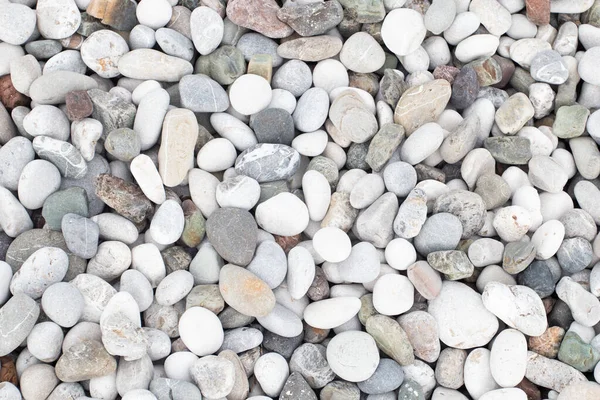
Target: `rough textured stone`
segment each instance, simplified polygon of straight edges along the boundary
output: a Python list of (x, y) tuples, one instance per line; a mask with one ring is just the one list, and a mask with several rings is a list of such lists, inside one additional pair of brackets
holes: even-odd
[(135, 223), (140, 223), (154, 212), (154, 208), (152, 202), (146, 198), (141, 190), (137, 185), (108, 174), (102, 174), (97, 177), (95, 182), (96, 188), (96, 194), (103, 202), (123, 216), (129, 219)]

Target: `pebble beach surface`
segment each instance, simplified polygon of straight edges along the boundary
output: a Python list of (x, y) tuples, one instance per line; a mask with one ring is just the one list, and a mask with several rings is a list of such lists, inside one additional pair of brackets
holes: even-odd
[(0, 0), (0, 400), (600, 400), (600, 0)]

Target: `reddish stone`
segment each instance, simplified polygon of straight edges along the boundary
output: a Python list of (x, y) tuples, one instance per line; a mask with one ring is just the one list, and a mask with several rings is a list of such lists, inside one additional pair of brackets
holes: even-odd
[(262, 34), (270, 38), (283, 38), (291, 35), (293, 32), (292, 28), (278, 19), (277, 13), (280, 8), (275, 0), (229, 0), (226, 10), (227, 17), (236, 25), (250, 29)]
[(447, 81), (451, 84), (453, 83), (455, 78), (461, 70), (453, 66), (447, 65), (442, 65), (435, 68), (433, 72), (434, 79), (443, 79)]
[(529, 338), (528, 343), (529, 350), (548, 358), (556, 358), (560, 347), (561, 342), (565, 334), (565, 331), (562, 327), (554, 326), (547, 329), (541, 336)]
[(535, 24), (540, 26), (549, 24), (550, 20), (550, 0), (526, 0), (526, 15), (530, 21), (531, 21)]
[(523, 378), (523, 379), (520, 383), (515, 386), (519, 388), (524, 391), (527, 396), (527, 400), (541, 400), (542, 396), (540, 391), (538, 387), (526, 378)]
[(75, 33), (71, 36), (61, 40), (61, 43), (65, 48), (79, 50), (81, 47), (85, 38), (81, 35), (77, 33)]
[(17, 386), (18, 386), (18, 380), (17, 376), (16, 367), (13, 358), (9, 356), (0, 357), (0, 362), (1, 366), (0, 373), (0, 382), (9, 382)]
[(279, 244), (286, 254), (301, 241), (301, 234), (297, 234), (299, 235), (289, 236), (282, 236), (274, 235), (275, 240), (277, 244)]
[(91, 115), (93, 111), (93, 104), (87, 92), (88, 91), (73, 91), (68, 93), (65, 97), (66, 106), (66, 110), (67, 116), (70, 121), (77, 121), (87, 117)]
[(504, 88), (509, 82), (513, 75), (515, 71), (515, 65), (512, 60), (502, 57), (498, 55), (494, 55), (492, 58), (498, 63), (502, 72), (501, 75), (501, 80), (497, 83), (491, 86), (498, 88)]
[(550, 297), (547, 297), (542, 300), (542, 301), (544, 305), (546, 314), (549, 314), (552, 310), (556, 301), (554, 298)]
[(28, 106), (30, 102), (29, 98), (16, 90), (13, 85), (10, 75), (6, 75), (0, 78), (0, 101), (9, 111), (16, 107), (21, 106)]
[(144, 194), (138, 185), (108, 174), (99, 174), (95, 180), (95, 191), (97, 196), (107, 205), (112, 208), (119, 214), (135, 223), (140, 223), (153, 214), (154, 208), (153, 204)]

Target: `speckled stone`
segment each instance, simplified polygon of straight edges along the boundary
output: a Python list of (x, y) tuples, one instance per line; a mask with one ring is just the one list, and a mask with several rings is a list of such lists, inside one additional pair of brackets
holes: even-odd
[(600, 360), (600, 351), (584, 341), (577, 333), (569, 331), (565, 335), (561, 343), (558, 353), (558, 359), (563, 362), (583, 372), (590, 372)]

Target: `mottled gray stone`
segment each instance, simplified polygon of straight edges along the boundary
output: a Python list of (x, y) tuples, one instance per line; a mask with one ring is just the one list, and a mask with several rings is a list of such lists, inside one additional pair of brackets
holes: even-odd
[(484, 147), (491, 153), (495, 160), (501, 163), (511, 165), (523, 165), (528, 163), (532, 156), (529, 139), (518, 136), (504, 136), (502, 137), (492, 137), (484, 139)]
[(401, 366), (392, 359), (385, 358), (381, 359), (377, 368), (372, 376), (368, 379), (358, 383), (358, 387), (362, 392), (375, 395), (393, 391), (400, 387), (404, 379), (404, 373)]
[(209, 240), (221, 257), (234, 264), (242, 266), (246, 266), (251, 262), (255, 252), (256, 246), (258, 228), (254, 219), (248, 211), (235, 208), (220, 208), (212, 213), (206, 222), (206, 234)]
[(452, 214), (459, 218), (463, 227), (462, 238), (465, 239), (472, 236), (479, 231), (484, 224), (486, 215), (485, 205), (482, 198), (478, 194), (462, 190), (454, 190), (438, 196), (434, 204), (434, 213), (447, 212)]
[(235, 169), (237, 173), (245, 175), (257, 180), (260, 183), (292, 178), (300, 164), (300, 156), (298, 152), (290, 147), (281, 144), (260, 143), (249, 148), (239, 155), (235, 164)]
[(74, 254), (85, 259), (90, 259), (96, 254), (98, 246), (99, 234), (99, 228), (97, 224), (88, 218), (72, 213), (64, 214), (61, 224), (61, 229), (68, 248)]
[(183, 77), (179, 83), (179, 90), (181, 98), (181, 105), (186, 108), (194, 112), (221, 112), (226, 110), (229, 106), (229, 99), (224, 89), (216, 81), (205, 75), (199, 74), (195, 75), (187, 75)]
[(24, 294), (18, 293), (8, 300), (0, 310), (0, 356), (4, 356), (10, 353), (18, 347), (27, 337), (33, 328), (36, 322), (40, 312), (39, 305), (30, 297)]
[(320, 349), (318, 345), (306, 343), (296, 349), (293, 354), (290, 360), (290, 371), (300, 373), (308, 383), (312, 389), (316, 389), (324, 387), (328, 383), (332, 381), (335, 377), (334, 373), (331, 369), (324, 354)]
[(579, 237), (574, 237), (576, 238), (565, 239), (559, 248), (557, 254), (558, 261), (561, 267), (566, 273), (571, 274), (584, 270), (591, 262), (594, 256), (590, 242), (583, 238)]
[(136, 107), (132, 103), (128, 103), (118, 96), (98, 89), (87, 90), (93, 105), (92, 117), (102, 123), (104, 136), (116, 129), (121, 128), (133, 128), (136, 112)]

